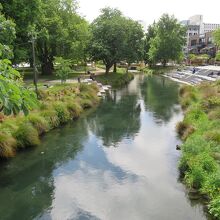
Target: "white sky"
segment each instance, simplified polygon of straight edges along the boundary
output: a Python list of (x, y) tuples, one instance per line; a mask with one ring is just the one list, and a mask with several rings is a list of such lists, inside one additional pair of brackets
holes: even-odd
[(173, 14), (177, 19), (182, 20), (187, 20), (190, 16), (198, 14), (202, 14), (204, 17), (204, 23), (220, 23), (220, 0), (158, 0), (78, 0), (80, 8), (79, 10), (80, 14), (84, 16), (90, 22), (97, 17), (100, 13), (100, 9), (106, 6), (117, 8), (122, 11), (124, 15), (133, 19), (138, 20), (143, 20), (147, 25), (151, 24), (155, 20), (157, 21), (160, 16), (165, 13)]

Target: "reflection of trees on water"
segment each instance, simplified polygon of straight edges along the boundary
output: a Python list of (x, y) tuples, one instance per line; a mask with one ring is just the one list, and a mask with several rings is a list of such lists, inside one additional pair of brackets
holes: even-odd
[(152, 111), (155, 117), (155, 118), (160, 119), (166, 122), (169, 121), (172, 116), (173, 112), (174, 110), (175, 112), (175, 105), (178, 104), (178, 86), (176, 83), (166, 79), (166, 78), (159, 76), (155, 76), (153, 77), (148, 77), (146, 78), (141, 86), (141, 93), (143, 97), (145, 104), (146, 109)]
[(87, 138), (87, 132), (86, 123), (82, 121), (74, 123), (74, 127), (70, 125), (50, 132), (43, 140), (43, 145), (35, 149), (31, 149), (26, 152), (20, 154), (15, 158), (0, 165), (0, 195), (1, 200), (0, 207), (0, 213), (1, 219), (32, 219), (48, 209), (52, 205), (54, 190), (54, 180), (53, 176), (57, 174), (53, 173), (56, 168), (69, 160), (74, 158), (78, 151), (82, 149), (82, 143), (85, 138)]
[(131, 138), (139, 131), (140, 127), (140, 110), (137, 104), (137, 95), (131, 95), (121, 96), (119, 100), (117, 100), (117, 96), (114, 92), (112, 96), (108, 96), (102, 105), (101, 105), (93, 116), (91, 116), (89, 120), (91, 129), (97, 136), (101, 137), (105, 146), (117, 146), (117, 143), (121, 141), (125, 137)]

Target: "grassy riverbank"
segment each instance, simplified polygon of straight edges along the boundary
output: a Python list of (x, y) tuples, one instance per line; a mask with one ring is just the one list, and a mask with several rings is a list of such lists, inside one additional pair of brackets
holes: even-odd
[(39, 145), (40, 141), (40, 136), (45, 133), (63, 124), (72, 119), (78, 118), (84, 109), (92, 107), (96, 105), (99, 100), (97, 96), (98, 89), (96, 85), (74, 84), (59, 84), (49, 89), (40, 91), (40, 97), (39, 106), (35, 110), (31, 111), (29, 115), (25, 116), (21, 114), (17, 116), (8, 116), (0, 115), (0, 158), (4, 158), (13, 157), (17, 151), (23, 148)]
[(182, 146), (182, 154), (179, 166), (183, 179), (187, 186), (196, 191), (206, 200), (208, 210), (216, 219), (220, 219), (220, 166), (219, 168), (220, 160), (220, 81), (213, 83), (205, 83), (197, 87), (187, 86), (183, 86), (180, 90), (181, 104), (185, 112), (184, 120), (177, 125), (177, 130), (184, 142)]
[(116, 73), (113, 72), (108, 74), (104, 74), (102, 75), (96, 76), (96, 79), (97, 81), (103, 83), (101, 84), (106, 84), (110, 85), (114, 88), (117, 88), (127, 84), (134, 78), (134, 75), (131, 73), (127, 73), (124, 71), (120, 69), (118, 70), (121, 70)]
[(148, 66), (141, 70), (143, 72), (150, 75), (153, 74), (163, 74), (171, 71), (172, 70), (176, 69), (179, 67), (173, 66), (165, 66), (167, 67), (159, 66), (154, 66), (150, 67)]

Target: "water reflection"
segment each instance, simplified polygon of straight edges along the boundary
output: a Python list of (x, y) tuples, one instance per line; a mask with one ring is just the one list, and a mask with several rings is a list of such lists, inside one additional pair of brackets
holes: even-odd
[(53, 131), (44, 137), (41, 146), (19, 155), (14, 159), (0, 166), (0, 213), (1, 219), (53, 219), (57, 220), (76, 219), (121, 219), (132, 220), (137, 219), (162, 220), (201, 220), (206, 219), (199, 204), (193, 206), (187, 201), (183, 185), (177, 181), (178, 175), (177, 166), (178, 154), (175, 150), (175, 146), (178, 141), (175, 134), (175, 124), (183, 117), (177, 102), (177, 84), (166, 80), (164, 82), (160, 77), (146, 78), (142, 75), (138, 75), (126, 88), (114, 92), (107, 97), (96, 111), (62, 128)]
[(152, 112), (155, 118), (160, 120), (156, 121), (159, 122), (165, 122), (169, 121), (173, 114), (173, 111), (177, 111), (179, 110), (174, 107), (178, 104), (178, 97), (177, 93), (178, 89), (178, 85), (175, 83), (161, 76), (157, 76), (159, 77), (151, 77), (145, 78), (141, 87), (141, 92), (143, 96), (145, 103), (146, 109)]

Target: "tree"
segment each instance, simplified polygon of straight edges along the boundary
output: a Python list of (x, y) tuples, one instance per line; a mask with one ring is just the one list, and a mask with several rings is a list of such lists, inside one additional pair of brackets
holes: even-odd
[(57, 76), (61, 79), (61, 83), (65, 83), (68, 78), (69, 74), (71, 71), (70, 65), (71, 65), (69, 60), (66, 60), (61, 57), (55, 57), (56, 71), (56, 76)]
[(35, 94), (31, 91), (27, 90), (23, 85), (22, 79), (18, 71), (12, 68), (11, 63), (12, 62), (5, 58), (12, 56), (12, 52), (10, 50), (10, 45), (5, 44), (12, 44), (15, 37), (15, 25), (11, 20), (6, 20), (4, 16), (0, 12), (0, 26), (2, 29), (0, 39), (0, 112), (3, 111), (7, 115), (13, 114), (17, 114), (22, 110), (26, 115), (30, 109), (35, 106), (37, 102)]
[(145, 36), (144, 45), (144, 60), (146, 65), (147, 63), (151, 65), (151, 60), (149, 58), (150, 43), (151, 39), (153, 39), (155, 37), (156, 33), (156, 23), (154, 22), (153, 24), (148, 26), (148, 28), (147, 32)]
[(124, 27), (125, 29), (126, 37), (124, 40), (124, 48), (123, 53), (121, 58), (122, 60), (126, 60), (128, 64), (129, 67), (130, 63), (135, 62), (141, 60), (143, 60), (144, 56), (144, 34), (143, 29), (140, 23), (131, 19), (126, 19)]
[(29, 36), (28, 35), (28, 27), (39, 23), (39, 19), (41, 18), (42, 14), (42, 4), (41, 0), (1, 0), (1, 2), (3, 6), (3, 13), (5, 14), (6, 18), (10, 18), (15, 22), (16, 38), (13, 45), (14, 47), (14, 56), (13, 63), (28, 62), (32, 63), (32, 50)]
[(102, 60), (106, 67), (106, 73), (108, 73), (111, 67), (117, 62), (124, 60), (132, 61), (137, 60), (140, 56), (142, 50), (143, 42), (142, 40), (143, 36), (143, 31), (141, 26), (139, 23), (125, 17), (122, 14), (118, 9), (113, 9), (108, 7), (101, 10), (101, 15), (92, 22), (91, 27), (91, 33), (92, 35), (89, 47), (89, 52), (91, 56), (92, 60), (98, 61)]
[(151, 38), (150, 43), (150, 49), (148, 53), (150, 61), (154, 63), (158, 62), (162, 62), (163, 66), (166, 66), (166, 64), (169, 60), (173, 60), (174, 61), (179, 60), (182, 55), (182, 50), (186, 40), (185, 39), (185, 35), (186, 31), (184, 27), (177, 21), (177, 19), (172, 16), (167, 15), (169, 14), (163, 14), (156, 26), (156, 33), (154, 38)]
[(85, 49), (86, 51), (89, 35), (89, 31), (88, 24), (85, 19), (78, 15), (76, 11), (78, 5), (75, 0), (3, 0), (4, 12), (7, 17), (13, 18), (16, 24), (17, 37), (14, 45), (15, 51), (14, 49), (15, 57), (14, 62), (18, 63), (23, 61), (33, 63), (32, 54), (31, 40), (28, 34), (29, 27), (35, 26), (35, 29), (37, 33), (36, 46), (37, 57), (43, 74), (52, 74), (54, 68), (53, 63), (55, 56), (61, 56), (65, 58), (70, 58), (77, 62), (85, 59)]
[(218, 48), (220, 47), (220, 29), (216, 29), (218, 30), (214, 31), (213, 35), (214, 41)]

